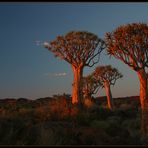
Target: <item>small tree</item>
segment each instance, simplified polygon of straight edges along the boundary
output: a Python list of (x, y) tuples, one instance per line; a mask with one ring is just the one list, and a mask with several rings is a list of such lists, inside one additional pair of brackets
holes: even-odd
[(121, 73), (120, 74), (116, 68), (112, 68), (111, 65), (106, 65), (108, 66), (100, 66), (96, 67), (96, 68), (93, 74), (96, 80), (99, 81), (100, 81), (100, 82), (105, 89), (107, 97), (108, 107), (109, 109), (113, 109), (114, 107), (114, 105), (111, 91), (110, 87), (111, 85), (115, 85), (117, 79), (121, 78), (122, 77), (123, 77)]
[(84, 79), (82, 80), (83, 86), (83, 90), (84, 100), (86, 98), (91, 99), (93, 94), (96, 94), (100, 88), (102, 86), (100, 82), (96, 80), (92, 74), (91, 74), (89, 75), (88, 75), (82, 78)]
[[(44, 45), (49, 51), (53, 52), (55, 56), (65, 60), (66, 61), (71, 65), (73, 71), (74, 77), (73, 87), (72, 94), (72, 102), (73, 104), (82, 103), (82, 90), (81, 81), (83, 73), (83, 68), (86, 66), (92, 67), (95, 64), (99, 62), (99, 59), (101, 51), (106, 47), (105, 44), (105, 42), (101, 39), (97, 37), (98, 36), (94, 34), (89, 32), (82, 31), (76, 32), (77, 31), (73, 31), (68, 33), (64, 36), (59, 36), (53, 41), (49, 43), (45, 42)], [(97, 59), (94, 58), (96, 57)]]
[(142, 126), (141, 124), (143, 134), (148, 133), (148, 127), (147, 129), (148, 123), (148, 100), (147, 81), (148, 75), (147, 71), (148, 65), (148, 27), (146, 24), (142, 23), (131, 23), (133, 24), (129, 24), (121, 26), (116, 29), (112, 32), (106, 34), (106, 42), (108, 47), (107, 52), (108, 50), (109, 55), (113, 56), (118, 59), (122, 61), (126, 64), (132, 69), (136, 72), (139, 78), (140, 86), (140, 98), (142, 113)]

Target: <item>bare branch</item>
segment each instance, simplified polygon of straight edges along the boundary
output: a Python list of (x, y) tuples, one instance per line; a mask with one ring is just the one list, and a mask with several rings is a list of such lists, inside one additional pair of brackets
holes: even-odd
[[(91, 66), (93, 66), (97, 63), (99, 62), (100, 56), (101, 51), (106, 48), (106, 45), (104, 41), (100, 40), (99, 40), (97, 44), (97, 49), (96, 53), (94, 52), (90, 54), (88, 54), (87, 59), (84, 60), (86, 61), (85, 66), (93, 67)], [(94, 60), (96, 56), (97, 58), (97, 59), (95, 62)], [(92, 61), (92, 65), (91, 63)]]
[(94, 59), (97, 55), (99, 57), (99, 55), (101, 52), (105, 47), (105, 42), (101, 39), (96, 36), (96, 35), (86, 31), (80, 32), (71, 31), (64, 36), (59, 36), (53, 41), (49, 43), (47, 41), (44, 45), (45, 48), (48, 48), (49, 51), (53, 52), (56, 57), (61, 57), (59, 58), (63, 59), (72, 65), (76, 66), (74, 67), (78, 67), (81, 65), (85, 66), (89, 66), (90, 62), (92, 61), (93, 64), (91, 66), (99, 62), (99, 58), (98, 59), (97, 61), (94, 61)]
[(105, 82), (108, 81), (110, 85), (114, 85), (117, 79), (121, 78), (123, 77), (121, 73), (120, 74), (116, 68), (112, 68), (111, 65), (106, 65), (108, 66), (100, 66), (96, 67), (95, 72), (94, 70), (93, 74), (96, 80), (100, 80), (99, 81), (103, 86)]
[(108, 54), (112, 55), (116, 58), (119, 59), (136, 71), (138, 71), (141, 69), (148, 68), (148, 27), (146, 24), (142, 23), (134, 23), (130, 24), (118, 27), (115, 31), (106, 34), (106, 38), (107, 48)]
[(98, 80), (94, 79), (94, 78), (92, 74), (89, 75), (85, 77), (83, 77), (83, 82), (82, 80), (83, 86), (83, 94), (86, 96), (92, 96), (90, 95), (94, 94), (100, 89), (101, 85), (101, 84)]

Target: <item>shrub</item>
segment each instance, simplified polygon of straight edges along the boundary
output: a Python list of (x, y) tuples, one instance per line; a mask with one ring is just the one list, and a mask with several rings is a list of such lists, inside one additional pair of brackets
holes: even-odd
[(84, 99), (83, 103), (85, 107), (89, 109), (89, 108), (93, 107), (94, 103), (91, 99), (85, 98), (87, 99)]
[(117, 109), (114, 113), (114, 115), (119, 117), (123, 120), (128, 119), (132, 119), (133, 117), (133, 119), (137, 117), (137, 111), (130, 108), (128, 109)]
[(82, 127), (84, 128), (79, 128), (77, 132), (79, 133), (78, 136), (77, 144), (82, 145), (106, 145), (110, 144), (110, 138), (102, 129), (89, 127)]
[(75, 118), (76, 123), (80, 126), (89, 126), (90, 122), (89, 123), (89, 118), (88, 114), (83, 113), (79, 113)]
[(98, 118), (102, 120), (104, 120), (108, 118), (108, 117), (113, 115), (113, 111), (109, 110), (110, 109), (99, 108), (96, 113), (98, 114)]
[(120, 117), (116, 116), (109, 116), (106, 120), (106, 122), (113, 124), (121, 124), (122, 120)]
[(103, 129), (101, 130), (106, 130), (109, 126), (108, 122), (99, 120), (93, 120), (91, 123), (91, 127), (96, 128)]
[(0, 136), (1, 140), (0, 139), (0, 144), (5, 145), (12, 145), (12, 144), (16, 145), (18, 140), (19, 142), (17, 143), (24, 143), (23, 138), (28, 137), (27, 133), (28, 129), (25, 124), (27, 123), (22, 119), (24, 118), (15, 118), (13, 119), (4, 119), (0, 124), (1, 129), (0, 130), (1, 130), (0, 134), (1, 132)]
[(35, 116), (38, 120), (39, 121), (44, 121), (48, 120), (51, 116), (50, 112), (49, 107), (43, 106), (38, 106), (40, 107), (36, 107), (36, 108), (34, 112), (35, 112)]
[(140, 120), (141, 119), (137, 118), (135, 119), (129, 119), (125, 120), (122, 122), (122, 126), (125, 127), (131, 131), (134, 131), (140, 129), (140, 123), (141, 125)]
[(140, 129), (136, 130), (133, 130), (131, 134), (130, 132), (130, 137), (128, 141), (128, 144), (131, 145), (141, 145), (141, 134)]
[(125, 144), (129, 141), (127, 140), (130, 136), (130, 135), (127, 129), (123, 127), (119, 124), (118, 123), (116, 124), (110, 123), (108, 128), (106, 129), (106, 133), (110, 135), (112, 138), (112, 144)]
[(49, 110), (50, 108), (50, 118), (53, 120), (57, 120), (65, 118), (67, 116), (69, 116), (70, 112), (70, 104), (67, 100), (66, 98), (61, 98), (59, 99), (54, 99), (50, 102), (49, 106), (50, 106)]
[(144, 145), (148, 145), (148, 135), (144, 135), (146, 136), (142, 136), (141, 139), (141, 144)]

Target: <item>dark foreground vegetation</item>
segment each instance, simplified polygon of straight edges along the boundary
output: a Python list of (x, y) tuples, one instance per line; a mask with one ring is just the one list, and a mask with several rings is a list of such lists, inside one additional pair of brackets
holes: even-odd
[(140, 106), (139, 97), (114, 98), (115, 102), (115, 109), (111, 111), (107, 109), (107, 104), (106, 97), (95, 98), (91, 101), (87, 100), (85, 102), (85, 106), (81, 111), (78, 107), (71, 105), (71, 98), (67, 95), (56, 95), (51, 98), (50, 97), (37, 99), (38, 100), (31, 100), (22, 98), (18, 99), (0, 99), (0, 145), (148, 145), (148, 137), (142, 137), (140, 131)]

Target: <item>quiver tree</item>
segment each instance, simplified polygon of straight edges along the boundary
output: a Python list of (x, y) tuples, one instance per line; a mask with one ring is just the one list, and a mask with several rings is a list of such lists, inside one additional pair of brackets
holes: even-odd
[(116, 68), (112, 68), (111, 65), (106, 65), (108, 66), (100, 66), (96, 67), (95, 72), (94, 70), (93, 74), (96, 80), (100, 82), (103, 87), (105, 88), (107, 99), (108, 107), (109, 109), (113, 109), (114, 108), (114, 104), (113, 100), (110, 86), (112, 85), (114, 86), (116, 82), (116, 80), (123, 77), (121, 73), (120, 74)]
[(96, 94), (101, 87), (102, 86), (100, 82), (101, 81), (96, 81), (96, 80), (92, 74), (88, 75), (84, 77), (83, 77), (82, 81), (83, 87), (82, 91), (83, 93), (83, 98), (86, 99), (84, 98), (91, 99), (93, 94)]
[(99, 62), (99, 59), (101, 51), (105, 48), (105, 42), (101, 39), (97, 37), (98, 36), (94, 34), (89, 32), (82, 31), (76, 32), (77, 31), (73, 31), (68, 33), (64, 36), (59, 36), (53, 41), (49, 43), (47, 42), (44, 43), (44, 46), (55, 55), (55, 56), (65, 60), (66, 61), (71, 65), (73, 71), (74, 77), (72, 95), (72, 103), (75, 104), (81, 104), (82, 98), (82, 90), (81, 81), (83, 73), (83, 68), (86, 66), (92, 67), (95, 64)]
[(108, 47), (107, 50), (109, 54), (110, 55), (122, 61), (126, 64), (137, 73), (139, 79), (140, 85), (140, 100), (142, 112), (142, 123), (141, 125), (142, 129), (142, 133), (144, 134), (148, 133), (148, 102), (147, 79), (148, 75), (147, 71), (148, 65), (148, 26), (144, 23), (131, 23), (133, 24), (129, 24), (121, 26), (116, 29), (112, 32), (106, 34), (106, 42)]

